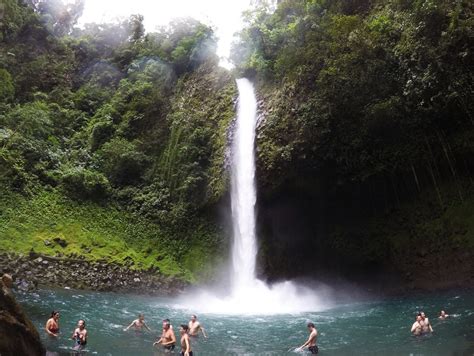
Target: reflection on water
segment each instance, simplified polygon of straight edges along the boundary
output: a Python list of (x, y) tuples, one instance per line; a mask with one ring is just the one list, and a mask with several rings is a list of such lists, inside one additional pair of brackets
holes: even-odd
[[(280, 315), (254, 315), (199, 314), (199, 319), (210, 335), (209, 339), (192, 340), (195, 355), (295, 355), (294, 349), (305, 341), (308, 335), (304, 324), (310, 320), (315, 322), (320, 334), (319, 341), (321, 355), (427, 355), (474, 355), (474, 296), (471, 292), (430, 295), (419, 297), (339, 305), (323, 311)], [(187, 322), (194, 311), (174, 308), (175, 300), (92, 292), (57, 290), (42, 290), (36, 294), (18, 295), (18, 299), (42, 334), (43, 340), (48, 349), (58, 355), (70, 355), (73, 342), (69, 339), (78, 319), (86, 319), (89, 338), (86, 355), (161, 355), (151, 345), (160, 331), (161, 319), (170, 318), (177, 334), (179, 324)], [(409, 332), (416, 312), (423, 309), (431, 319), (435, 331), (431, 337), (413, 338)], [(61, 313), (60, 325), (61, 335), (58, 340), (49, 339), (42, 330), (52, 309), (59, 309)], [(146, 320), (154, 333), (123, 332), (123, 329), (141, 312), (145, 313)], [(455, 317), (440, 321), (435, 317), (442, 308)]]

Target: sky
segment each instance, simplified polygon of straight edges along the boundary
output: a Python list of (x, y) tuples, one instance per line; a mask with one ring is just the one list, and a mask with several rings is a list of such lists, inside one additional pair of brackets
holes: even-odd
[(192, 17), (214, 27), (218, 40), (217, 54), (221, 58), (220, 65), (228, 68), (232, 66), (226, 59), (229, 55), (234, 33), (238, 31), (242, 28), (243, 24), (241, 16), (242, 12), (250, 8), (252, 0), (86, 0), (83, 14), (78, 25), (91, 22), (100, 23), (113, 21), (114, 19), (127, 17), (133, 14), (142, 14), (144, 17), (144, 23), (145, 27), (148, 32), (153, 32), (157, 26), (166, 25), (172, 18), (179, 17)]

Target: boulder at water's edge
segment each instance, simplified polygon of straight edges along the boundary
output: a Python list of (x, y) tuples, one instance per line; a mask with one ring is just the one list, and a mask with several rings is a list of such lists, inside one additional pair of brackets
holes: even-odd
[(12, 284), (12, 277), (4, 273), (0, 282), (0, 355), (4, 356), (15, 355), (35, 356), (45, 354), (45, 350), (40, 340), (39, 334), (35, 327), (22, 310), (15, 298), (11, 290)]

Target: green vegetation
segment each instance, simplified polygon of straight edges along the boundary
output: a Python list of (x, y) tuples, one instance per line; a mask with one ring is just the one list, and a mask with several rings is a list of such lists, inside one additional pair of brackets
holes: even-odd
[[(247, 24), (232, 52), (239, 73), (255, 78), (263, 104), (263, 118), (259, 128), (258, 144), (261, 232), (264, 244), (262, 251), (271, 267), (266, 271), (277, 270), (282, 263), (303, 271), (320, 267), (335, 270), (344, 264), (349, 272), (354, 265), (371, 267), (367, 271), (401, 267), (400, 248), (409, 258), (416, 259), (416, 252), (442, 240), (447, 247), (459, 244), (473, 249), (472, 212), (472, 173), (474, 169), (474, 125), (473, 51), (474, 21), (472, 2), (464, 0), (374, 1), (318, 0), (282, 0), (274, 9), (262, 2), (260, 7), (246, 15)], [(454, 227), (457, 221), (467, 228), (461, 238)], [(283, 209), (287, 213), (279, 218), (272, 217)], [(294, 226), (293, 231), (286, 231), (286, 226)]]
[(3, 252), (28, 254), (33, 251), (40, 254), (73, 258), (84, 258), (91, 261), (106, 261), (128, 266), (133, 269), (147, 270), (152, 269), (157, 270), (166, 275), (176, 276), (192, 282), (209, 274), (206, 259), (215, 254), (214, 250), (219, 244), (217, 231), (210, 235), (210, 228), (200, 224), (184, 239), (179, 239), (169, 235), (157, 225), (145, 219), (118, 209), (110, 205), (100, 206), (91, 202), (76, 202), (53, 191), (42, 191), (29, 198), (11, 192), (1, 196), (0, 225), (0, 239)]
[[(472, 246), (472, 173), (474, 169), (473, 20), (471, 3), (465, 0), (350, 0), (284, 0), (272, 9), (261, 0), (257, 9), (246, 14), (247, 23), (232, 51), (237, 73), (256, 79), (263, 117), (258, 129), (259, 220), (263, 255), (272, 256), (274, 265), (283, 260), (310, 261), (319, 246), (322, 264), (328, 250), (334, 249), (336, 256), (357, 255), (362, 264), (375, 259), (383, 262), (387, 252), (396, 263), (397, 252), (444, 237), (450, 242)], [(153, 33), (145, 33), (141, 14), (115, 24), (88, 24), (81, 28), (74, 26), (82, 12), (82, 1), (67, 5), (58, 0), (34, 1), (4, 0), (0, 34), (0, 193), (2, 197), (0, 242), (5, 250), (27, 253), (31, 248), (52, 255), (59, 253), (133, 264), (133, 268), (159, 267), (162, 272), (190, 280), (212, 276), (212, 264), (222, 258), (226, 243), (214, 211), (228, 190), (228, 175), (225, 169), (227, 131), (234, 114), (236, 90), (232, 74), (217, 66), (216, 41), (212, 28), (192, 19), (179, 19)], [(55, 236), (67, 240), (67, 247), (47, 246), (43, 242)], [(272, 208), (285, 206), (280, 219), (274, 217)], [(460, 238), (458, 224), (467, 232)]]
[[(74, 255), (123, 263), (133, 263), (132, 268), (159, 267), (162, 273), (176, 275), (189, 280), (210, 275), (209, 265), (217, 258), (222, 242), (217, 236), (220, 229), (211, 213), (212, 206), (225, 194), (227, 179), (224, 169), (224, 153), (226, 145), (226, 129), (233, 116), (233, 105), (236, 93), (233, 79), (228, 72), (217, 66), (216, 43), (212, 29), (192, 19), (179, 19), (154, 33), (144, 33), (143, 16), (133, 15), (123, 22), (112, 24), (88, 24), (82, 30), (74, 26), (82, 11), (81, 1), (67, 5), (58, 0), (34, 1), (5, 0), (0, 31), (0, 181), (2, 199), (2, 249), (27, 253), (31, 248), (40, 253)], [(45, 246), (43, 242), (55, 236), (65, 239), (69, 244), (65, 248)]]
[(318, 169), (341, 185), (365, 184), (375, 177), (399, 176), (412, 171), (429, 175), (429, 183), (437, 185), (441, 175), (454, 179), (472, 166), (473, 139), (473, 71), (473, 18), (471, 2), (454, 0), (390, 1), (350, 1), (299, 0), (279, 2), (275, 13), (264, 7), (248, 15), (248, 24), (233, 52), (241, 72), (256, 75), (265, 99), (267, 114), (259, 136), (259, 160), (265, 184), (275, 187), (286, 179), (289, 168), (296, 168), (295, 176), (305, 175)]

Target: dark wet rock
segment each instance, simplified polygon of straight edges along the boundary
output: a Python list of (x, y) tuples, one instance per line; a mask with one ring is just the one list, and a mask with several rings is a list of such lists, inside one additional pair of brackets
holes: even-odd
[(53, 239), (54, 242), (60, 246), (64, 248), (68, 245), (67, 241), (59, 237), (57, 237)]
[(0, 254), (0, 271), (10, 271), (13, 275), (15, 289), (26, 292), (36, 289), (39, 281), (43, 286), (66, 287), (76, 289), (83, 289), (105, 291), (115, 291), (126, 293), (160, 295), (167, 295), (180, 293), (187, 285), (178, 279), (164, 276), (159, 273), (159, 269), (155, 268), (147, 270), (130, 270), (128, 266), (107, 263), (103, 261), (90, 262), (85, 260), (70, 258), (61, 258), (35, 254), (32, 261), (29, 256), (23, 257)]
[(22, 355), (29, 356), (44, 355), (46, 351), (41, 343), (39, 333), (31, 322), (26, 316), (16, 301), (11, 291), (11, 287), (13, 283), (12, 276), (4, 275), (0, 283), (0, 355)]

